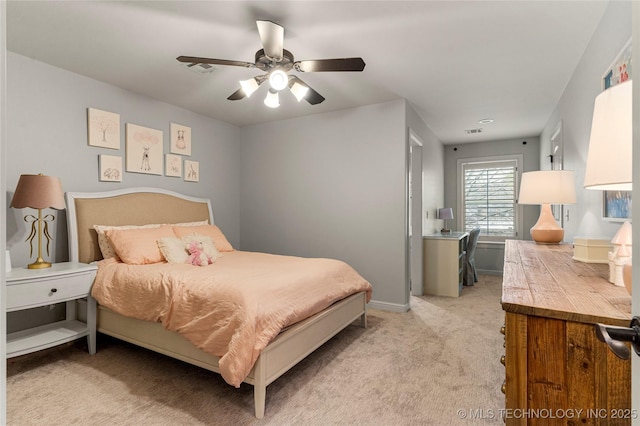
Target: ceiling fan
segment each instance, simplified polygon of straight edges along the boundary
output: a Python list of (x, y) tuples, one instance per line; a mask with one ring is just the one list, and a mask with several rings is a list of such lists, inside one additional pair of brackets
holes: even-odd
[(256, 21), (263, 48), (256, 52), (254, 63), (241, 61), (185, 56), (180, 56), (175, 59), (181, 62), (194, 64), (205, 64), (235, 66), (250, 68), (257, 68), (267, 73), (244, 81), (240, 81), (241, 88), (229, 96), (228, 100), (239, 100), (249, 96), (258, 89), (261, 84), (268, 80), (270, 85), (269, 91), (264, 101), (267, 106), (274, 108), (279, 106), (279, 91), (288, 87), (300, 103), (303, 98), (313, 106), (322, 102), (326, 99), (295, 75), (291, 75), (287, 73), (293, 69), (299, 72), (363, 71), (366, 64), (361, 57), (294, 61), (293, 53), (283, 48), (284, 38), (284, 28), (276, 23), (265, 20)]

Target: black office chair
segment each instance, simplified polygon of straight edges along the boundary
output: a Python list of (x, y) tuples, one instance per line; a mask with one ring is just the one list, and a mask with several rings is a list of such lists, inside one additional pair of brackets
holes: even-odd
[(477, 282), (478, 282), (477, 274), (475, 266), (475, 261), (474, 257), (476, 249), (478, 239), (480, 232), (480, 228), (475, 228), (470, 231), (466, 248), (465, 263), (465, 268), (463, 281), (464, 285), (470, 286)]

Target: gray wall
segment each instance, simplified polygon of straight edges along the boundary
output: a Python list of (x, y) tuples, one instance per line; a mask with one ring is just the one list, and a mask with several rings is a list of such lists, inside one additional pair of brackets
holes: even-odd
[[(460, 184), (457, 172), (457, 160), (462, 159), (468, 159), (504, 155), (522, 154), (524, 163), (522, 172), (540, 169), (540, 145), (538, 137), (524, 137), (509, 140), (468, 144), (449, 145), (445, 146), (444, 163), (445, 176), (444, 193), (444, 206), (454, 208), (454, 220), (449, 222), (449, 227), (453, 230), (460, 230), (461, 224), (457, 221), (460, 217), (457, 195), (457, 189)], [(493, 242), (482, 242), (482, 234), (476, 253), (476, 266), (481, 273), (499, 273), (503, 270), (504, 244)], [(524, 225), (520, 237), (524, 239), (530, 239), (529, 230), (537, 221), (539, 214), (539, 206), (522, 206), (521, 210)]]
[(405, 310), (407, 301), (405, 263), (405, 216), (406, 142), (405, 101), (395, 101), (369, 106), (246, 127), (242, 128), (241, 177), (241, 244), (244, 250), (268, 252), (291, 255), (338, 258), (349, 263), (374, 285), (373, 298), (377, 305), (396, 310)]
[[(584, 190), (583, 186), (593, 110), (595, 98), (602, 90), (601, 80), (605, 71), (612, 63), (631, 36), (631, 2), (610, 2), (602, 20), (550, 118), (541, 135), (541, 159), (550, 153), (550, 139), (558, 124), (562, 122), (564, 153), (564, 169), (575, 171), (577, 203), (566, 207), (570, 212), (569, 221), (564, 223), (565, 241), (573, 241), (574, 236), (611, 239), (620, 226), (620, 222), (610, 222), (602, 220), (602, 191), (594, 190)], [(542, 162), (547, 170), (549, 164)]]
[[(40, 173), (60, 177), (64, 191), (106, 191), (125, 187), (140, 186), (160, 187), (195, 196), (211, 198), (216, 222), (235, 246), (239, 245), (239, 191), (240, 131), (236, 126), (199, 115), (177, 107), (148, 98), (13, 53), (8, 51), (8, 82), (7, 169), (7, 205), (10, 200), (20, 175)], [(186, 158), (200, 162), (200, 179), (198, 183), (185, 182), (180, 178), (124, 172), (122, 183), (98, 182), (98, 154), (125, 156), (125, 123), (132, 123), (164, 131), (164, 151), (169, 154), (169, 126), (172, 121), (192, 128), (192, 156)], [(87, 144), (87, 107), (102, 109), (120, 114), (121, 124), (121, 150), (115, 150), (92, 147)], [(18, 210), (7, 207), (6, 214), (7, 237), (14, 266), (24, 266), (30, 262), (28, 244), (24, 242), (28, 234), (22, 218), (25, 214), (34, 213), (30, 209)], [(51, 211), (56, 216), (54, 233), (55, 251), (51, 256), (55, 262), (68, 260), (68, 248), (66, 244), (66, 217), (64, 211)]]

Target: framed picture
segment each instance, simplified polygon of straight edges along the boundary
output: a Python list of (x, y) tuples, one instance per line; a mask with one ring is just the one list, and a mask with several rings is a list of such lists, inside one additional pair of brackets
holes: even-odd
[(170, 128), (171, 137), (170, 152), (174, 154), (177, 154), (189, 156), (191, 155), (191, 128), (189, 127), (174, 123), (171, 123)]
[(621, 222), (630, 220), (632, 213), (632, 204), (631, 191), (603, 191), (603, 219), (610, 221), (617, 221)]
[(630, 79), (632, 62), (631, 63), (632, 43), (631, 38), (625, 45), (610, 66), (605, 72), (602, 78), (602, 90), (605, 90), (615, 85)]
[[(632, 39), (629, 39), (612, 63), (605, 72), (602, 78), (602, 89), (604, 90), (630, 79), (632, 63)], [(623, 221), (631, 219), (631, 208), (632, 204), (631, 191), (603, 191), (603, 219), (611, 221)]]
[(165, 175), (171, 177), (182, 177), (182, 159), (179, 155), (167, 154), (165, 156)]
[(149, 128), (129, 123), (126, 123), (126, 171), (130, 172), (161, 175), (163, 166), (163, 132), (159, 130)]
[(88, 108), (88, 145), (98, 147), (113, 149), (120, 149), (120, 118), (119, 114), (92, 108)]
[(184, 173), (184, 180), (191, 182), (199, 182), (199, 162), (195, 161), (185, 160), (184, 165), (185, 170)]
[(99, 155), (99, 180), (106, 182), (122, 182), (122, 156), (103, 155)]

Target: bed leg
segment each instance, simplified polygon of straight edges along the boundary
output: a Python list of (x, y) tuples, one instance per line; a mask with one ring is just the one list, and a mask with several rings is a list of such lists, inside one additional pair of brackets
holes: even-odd
[(367, 315), (365, 311), (360, 317), (360, 325), (362, 328), (366, 328), (367, 326)]
[(254, 373), (255, 374), (254, 381), (254, 396), (255, 414), (256, 418), (261, 419), (264, 417), (266, 400), (266, 378), (265, 363), (262, 355), (261, 354), (256, 362)]

